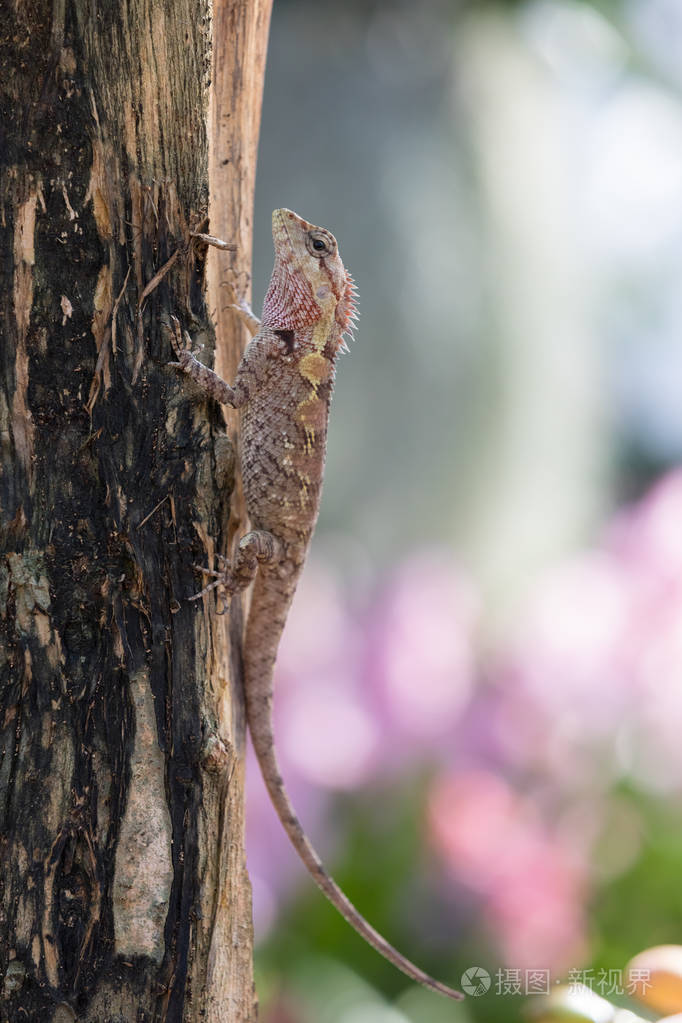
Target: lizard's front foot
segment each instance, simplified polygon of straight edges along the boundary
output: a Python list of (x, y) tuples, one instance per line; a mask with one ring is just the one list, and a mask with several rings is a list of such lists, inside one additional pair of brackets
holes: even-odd
[(197, 359), (192, 347), (191, 339), (187, 331), (184, 332), (184, 346), (183, 343), (183, 333), (179, 321), (176, 317), (171, 315), (170, 319), (171, 323), (170, 327), (165, 328), (174, 352), (177, 358), (178, 362), (169, 362), (168, 365), (179, 368), (186, 371), (188, 366)]
[(178, 361), (166, 364), (181, 370), (191, 378), (205, 397), (233, 406), (235, 402), (235, 391), (213, 371), (198, 360), (192, 350), (192, 342), (188, 333), (184, 330), (184, 346), (183, 342), (183, 332), (176, 316), (170, 316), (170, 324), (164, 322), (164, 328)]

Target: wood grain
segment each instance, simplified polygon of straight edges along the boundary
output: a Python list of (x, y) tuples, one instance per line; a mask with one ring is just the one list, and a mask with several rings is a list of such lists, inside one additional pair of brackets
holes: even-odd
[[(254, 1021), (250, 892), (243, 850), (243, 713), (238, 675), (240, 634), (186, 599), (200, 583), (192, 567), (228, 547), (234, 454), (218, 408), (193, 409), (174, 370), (161, 322), (174, 313), (210, 353), (216, 336), (210, 314), (216, 286), (207, 294), (206, 248), (191, 233), (207, 229), (211, 172), (211, 233), (236, 242), (235, 266), (248, 268), (255, 159), (269, 4), (199, 0), (129, 0), (124, 4), (93, 4), (86, 0), (38, 0), (3, 11), (0, 45), (0, 695), (0, 1021)], [(225, 365), (237, 364), (242, 333), (227, 330), (220, 345)], [(224, 117), (225, 79), (231, 79), (230, 117)], [(217, 142), (209, 146), (210, 123), (216, 126)], [(232, 154), (221, 172), (219, 151)]]

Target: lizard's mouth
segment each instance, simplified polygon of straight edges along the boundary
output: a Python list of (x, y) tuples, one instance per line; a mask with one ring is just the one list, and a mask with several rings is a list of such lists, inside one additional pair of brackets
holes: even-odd
[(289, 223), (293, 221), (304, 233), (310, 230), (314, 227), (294, 212), (286, 208), (280, 208), (273, 211), (272, 218), (272, 227), (273, 241), (276, 248), (279, 241), (286, 241), (290, 249), (294, 251), (293, 239), (289, 229)]

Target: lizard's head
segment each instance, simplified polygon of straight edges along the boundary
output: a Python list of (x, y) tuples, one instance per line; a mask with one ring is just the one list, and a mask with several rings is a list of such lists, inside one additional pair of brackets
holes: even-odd
[(308, 327), (315, 327), (313, 338), (323, 344), (336, 333), (338, 346), (343, 346), (342, 334), (352, 332), (356, 311), (356, 291), (352, 279), (343, 266), (336, 240), (329, 231), (311, 224), (290, 210), (284, 208), (273, 211), (272, 222), (275, 262), (269, 289), (264, 303), (263, 325), (298, 330)]

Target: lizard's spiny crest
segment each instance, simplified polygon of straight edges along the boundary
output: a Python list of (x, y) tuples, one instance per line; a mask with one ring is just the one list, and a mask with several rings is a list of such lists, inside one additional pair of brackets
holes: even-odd
[(346, 281), (344, 293), (336, 308), (336, 320), (341, 330), (340, 348), (344, 351), (350, 351), (343, 336), (346, 335), (354, 342), (354, 331), (359, 317), (357, 288), (350, 274), (346, 270), (345, 275)]

